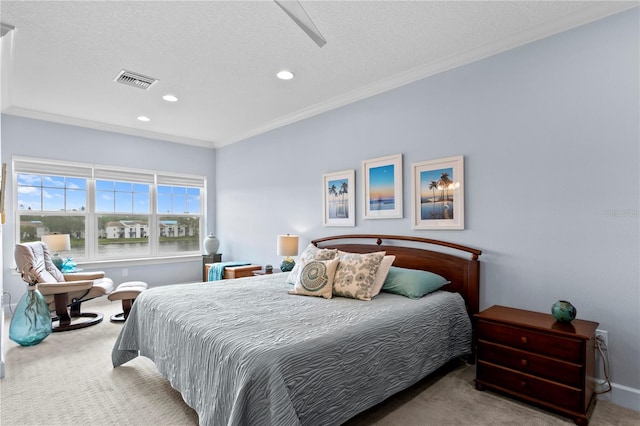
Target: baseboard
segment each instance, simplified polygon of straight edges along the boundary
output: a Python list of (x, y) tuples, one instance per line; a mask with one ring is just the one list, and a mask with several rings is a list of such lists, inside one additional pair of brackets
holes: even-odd
[(611, 383), (611, 392), (598, 395), (598, 399), (609, 401), (617, 405), (640, 412), (640, 389), (633, 388), (615, 383)]

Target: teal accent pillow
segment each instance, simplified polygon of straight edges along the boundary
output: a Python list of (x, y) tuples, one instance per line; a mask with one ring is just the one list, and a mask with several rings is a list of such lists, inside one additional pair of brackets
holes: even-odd
[(437, 274), (431, 272), (420, 270), (401, 268), (392, 266), (382, 287), (382, 291), (402, 295), (413, 299), (417, 299), (421, 298), (427, 294), (437, 290), (450, 282), (443, 277)]

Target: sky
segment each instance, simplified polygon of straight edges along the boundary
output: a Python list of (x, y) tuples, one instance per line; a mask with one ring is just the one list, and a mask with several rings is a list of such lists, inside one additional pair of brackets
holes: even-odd
[(429, 187), (431, 181), (439, 181), (440, 177), (444, 172), (448, 173), (450, 179), (454, 180), (453, 172), (453, 168), (445, 168), (441, 169), (424, 171), (420, 172), (420, 192), (421, 196), (433, 196), (433, 191)]
[[(18, 174), (18, 201), (20, 209), (30, 209), (34, 211), (80, 211), (87, 208), (87, 183), (85, 178), (79, 178), (25, 174)], [(96, 211), (106, 213), (150, 213), (150, 202), (149, 185), (136, 183), (105, 180), (96, 180)], [(166, 213), (181, 214), (185, 213), (198, 214), (200, 210), (200, 194), (198, 188), (169, 186), (159, 185), (158, 189), (157, 200), (158, 213)]]
[(382, 198), (394, 198), (394, 165), (386, 165), (379, 167), (373, 167), (369, 169), (369, 189), (371, 199)]

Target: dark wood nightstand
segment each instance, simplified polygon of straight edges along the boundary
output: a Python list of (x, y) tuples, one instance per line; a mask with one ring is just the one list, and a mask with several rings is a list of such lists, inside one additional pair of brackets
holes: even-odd
[(573, 418), (576, 424), (587, 425), (596, 400), (594, 377), (595, 361), (595, 331), (599, 323), (575, 319), (570, 323), (558, 323), (552, 315), (501, 306), (494, 306), (475, 315), (477, 335), (477, 363), (476, 388), (480, 390), (488, 389), (498, 391)]
[(279, 269), (275, 269), (275, 268), (270, 272), (266, 272), (264, 269), (253, 271), (253, 276), (266, 275), (279, 273), (283, 272)]
[(211, 254), (209, 255), (203, 254), (202, 257), (203, 278), (203, 282), (209, 281), (208, 280), (208, 269), (209, 269), (206, 265), (208, 264), (220, 262), (222, 261), (222, 254)]

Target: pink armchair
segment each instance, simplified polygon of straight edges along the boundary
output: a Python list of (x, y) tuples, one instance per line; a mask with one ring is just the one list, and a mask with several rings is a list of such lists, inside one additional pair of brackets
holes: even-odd
[(103, 320), (103, 313), (81, 313), (81, 302), (108, 294), (113, 290), (113, 281), (105, 276), (101, 271), (96, 272), (63, 274), (53, 264), (51, 255), (46, 244), (40, 241), (27, 243), (17, 244), (15, 248), (15, 262), (23, 280), (28, 283), (37, 283), (38, 289), (45, 299), (51, 311), (55, 311), (56, 317), (52, 319), (53, 332), (73, 330), (97, 324)]

